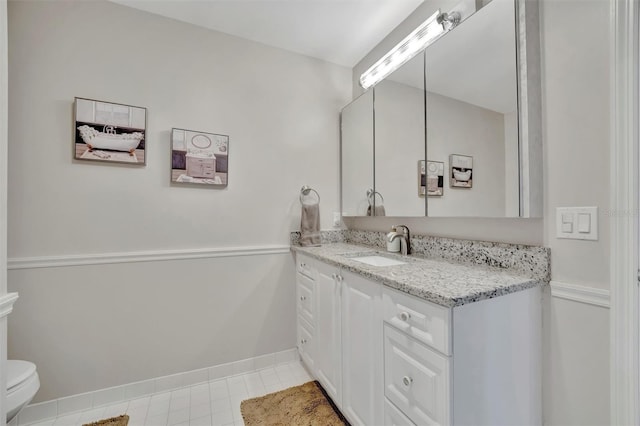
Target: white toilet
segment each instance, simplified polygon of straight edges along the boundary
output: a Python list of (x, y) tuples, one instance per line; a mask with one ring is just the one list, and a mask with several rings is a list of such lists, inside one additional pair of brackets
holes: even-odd
[(19, 412), (19, 411), (31, 401), (37, 392), (40, 386), (39, 378), (36, 369), (36, 365), (30, 362), (18, 360), (7, 360), (7, 415), (6, 422), (11, 421)]

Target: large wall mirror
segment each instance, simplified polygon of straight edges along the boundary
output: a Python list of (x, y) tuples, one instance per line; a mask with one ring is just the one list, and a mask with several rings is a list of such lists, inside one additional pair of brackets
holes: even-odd
[[(524, 0), (494, 0), (475, 3), (482, 7), (363, 95), (342, 112), (342, 179), (343, 210), (347, 216), (382, 215), (395, 216), (470, 217), (542, 217), (542, 179), (540, 122), (539, 46), (537, 40), (537, 7)], [(357, 146), (366, 146), (367, 151), (359, 151), (351, 135), (356, 125), (349, 120), (365, 116), (366, 127), (374, 134), (361, 134)], [(358, 169), (359, 209), (344, 208), (353, 204), (350, 175)], [(353, 113), (358, 108), (365, 108), (372, 107), (373, 114)], [(372, 157), (373, 170), (365, 164)], [(374, 176), (372, 181), (364, 182), (368, 176)]]

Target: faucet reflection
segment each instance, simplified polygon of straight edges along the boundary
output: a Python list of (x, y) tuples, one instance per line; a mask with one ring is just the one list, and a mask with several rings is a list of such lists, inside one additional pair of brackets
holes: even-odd
[[(393, 242), (396, 238), (400, 238), (401, 247), (400, 249), (401, 255), (407, 255), (411, 254), (410, 229), (405, 225), (396, 225), (392, 227), (392, 232), (389, 238), (389, 242)], [(402, 233), (399, 233), (399, 228), (402, 228)]]

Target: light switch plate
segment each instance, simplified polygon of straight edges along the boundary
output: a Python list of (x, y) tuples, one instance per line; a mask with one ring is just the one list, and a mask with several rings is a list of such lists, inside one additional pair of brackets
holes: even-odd
[(598, 240), (598, 207), (560, 207), (556, 209), (556, 238), (584, 240)]

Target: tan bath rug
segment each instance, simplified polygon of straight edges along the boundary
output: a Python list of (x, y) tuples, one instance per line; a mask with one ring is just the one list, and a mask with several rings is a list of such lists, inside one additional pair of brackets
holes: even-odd
[(344, 418), (334, 407), (318, 383), (313, 381), (299, 386), (290, 388), (260, 397), (247, 400), (241, 402), (241, 412), (246, 426), (283, 426), (287, 425), (314, 426), (343, 426), (348, 424)]
[(129, 419), (129, 415), (122, 415), (120, 416), (102, 420), (95, 422), (82, 425), (84, 426), (127, 426)]

